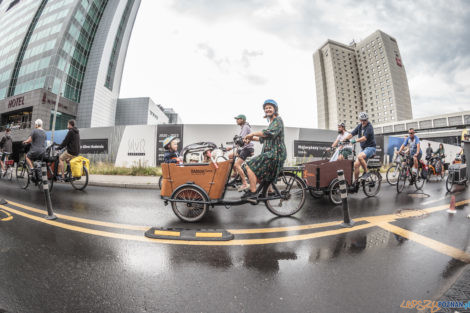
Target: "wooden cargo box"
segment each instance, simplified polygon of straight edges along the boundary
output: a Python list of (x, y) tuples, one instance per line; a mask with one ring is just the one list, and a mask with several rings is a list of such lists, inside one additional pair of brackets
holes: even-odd
[(193, 183), (205, 190), (211, 200), (216, 200), (222, 197), (231, 167), (232, 160), (221, 162), (219, 162), (217, 169), (213, 163), (190, 163), (181, 165), (164, 163), (162, 165), (162, 177), (163, 175), (161, 194), (162, 197), (170, 197), (174, 190), (178, 187), (189, 182)]
[(345, 178), (348, 184), (352, 184), (353, 162), (352, 160), (345, 160), (330, 162), (327, 160), (318, 160), (320, 161), (315, 161), (304, 164), (305, 168), (303, 173), (303, 177), (306, 181), (309, 187), (320, 188), (327, 188), (333, 179), (337, 178), (337, 170), (342, 169), (344, 173)]

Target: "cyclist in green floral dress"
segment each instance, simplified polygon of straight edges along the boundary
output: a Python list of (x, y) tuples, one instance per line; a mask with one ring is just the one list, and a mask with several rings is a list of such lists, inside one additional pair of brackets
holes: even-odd
[(265, 113), (270, 123), (267, 129), (257, 132), (250, 133), (244, 138), (245, 142), (258, 141), (263, 144), (263, 148), (261, 154), (248, 161), (246, 168), (250, 183), (250, 189), (241, 197), (248, 200), (257, 198), (256, 189), (256, 182), (267, 181), (274, 181), (281, 171), (287, 156), (284, 140), (284, 125), (282, 120), (278, 113), (278, 106), (276, 101), (269, 99), (264, 102), (263, 107)]

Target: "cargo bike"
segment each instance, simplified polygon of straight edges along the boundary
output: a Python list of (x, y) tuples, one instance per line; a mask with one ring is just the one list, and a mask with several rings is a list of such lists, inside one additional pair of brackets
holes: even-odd
[(446, 181), (446, 188), (448, 192), (453, 192), (453, 185), (464, 185), (466, 188), (468, 185), (468, 177), (469, 169), (467, 168), (467, 164), (463, 163), (462, 159), (458, 156), (454, 161), (452, 165), (449, 166), (448, 171), (448, 175)]
[(169, 164), (162, 164), (162, 180), (161, 197), (166, 205), (170, 204), (176, 216), (185, 222), (198, 222), (208, 213), (209, 209), (218, 206), (230, 207), (249, 203), (253, 205), (264, 203), (268, 210), (278, 216), (290, 216), (298, 212), (304, 206), (306, 195), (306, 186), (301, 176), (304, 167), (284, 167), (276, 181), (272, 182), (261, 182), (256, 191), (258, 198), (249, 200), (239, 197), (232, 199), (226, 198), (226, 191), (235, 159), (218, 162), (213, 160), (209, 163)]
[(368, 174), (364, 179), (362, 176), (356, 181), (353, 180), (354, 166), (354, 161), (356, 153), (354, 146), (353, 151), (353, 160), (339, 160), (330, 162), (329, 160), (321, 160), (309, 162), (304, 164), (303, 178), (305, 181), (308, 189), (311, 196), (318, 199), (326, 195), (333, 204), (338, 205), (342, 203), (340, 189), (340, 185), (337, 174), (337, 170), (343, 170), (348, 189), (348, 193), (358, 193), (361, 187), (367, 197), (372, 197), (378, 194), (380, 190), (382, 178), (380, 171), (382, 165), (380, 161), (372, 158), (367, 161)]

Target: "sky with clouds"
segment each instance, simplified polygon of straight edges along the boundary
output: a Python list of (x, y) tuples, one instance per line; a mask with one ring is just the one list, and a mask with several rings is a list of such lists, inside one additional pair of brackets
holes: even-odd
[(270, 97), (279, 102), (281, 115), (287, 126), (316, 127), (317, 123), (314, 71), (312, 55), (328, 38), (347, 44), (353, 40), (359, 41), (379, 28), (397, 39), (408, 78), (414, 117), (470, 110), (470, 1), (444, 0), (429, 1), (379, 0), (374, 1), (274, 0), (142, 0), (129, 46), (121, 88), (121, 97), (134, 97), (149, 96), (157, 103), (174, 108), (180, 115), (184, 123), (197, 123), (220, 124), (233, 123), (233, 117), (240, 113), (246, 114), (251, 124), (265, 124), (261, 107), (263, 101)]

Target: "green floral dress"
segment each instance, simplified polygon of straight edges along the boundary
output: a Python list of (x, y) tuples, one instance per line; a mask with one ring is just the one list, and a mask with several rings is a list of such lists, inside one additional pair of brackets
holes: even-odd
[(279, 117), (275, 117), (266, 130), (263, 130), (263, 134), (267, 137), (260, 137), (260, 142), (264, 145), (261, 154), (248, 161), (247, 163), (249, 167), (255, 174), (259, 181), (274, 181), (281, 171), (287, 156), (286, 147), (284, 141), (284, 127), (282, 119)]

